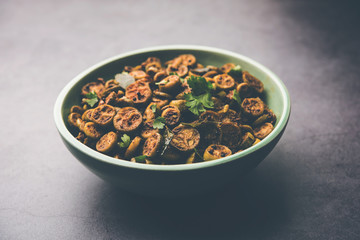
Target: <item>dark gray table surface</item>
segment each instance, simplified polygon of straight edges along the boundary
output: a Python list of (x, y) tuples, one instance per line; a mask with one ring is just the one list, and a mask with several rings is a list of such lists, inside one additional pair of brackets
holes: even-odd
[[(359, 99), (360, 83), (360, 8), (356, 1), (187, 1), (18, 1), (2, 0), (0, 4), (0, 87), (1, 122), (0, 155), (0, 239), (360, 239), (360, 140), (360, 103)], [(108, 57), (139, 48), (167, 44), (191, 44), (211, 46), (230, 50), (253, 58), (271, 69), (284, 81), (290, 93), (292, 102), (292, 115), (285, 134), (271, 154), (252, 172), (244, 179), (225, 187), (221, 191), (198, 197), (174, 199), (154, 199), (136, 196), (120, 191), (98, 178), (81, 165), (66, 149), (57, 133), (53, 119), (53, 106), (58, 93), (75, 76), (88, 67)]]

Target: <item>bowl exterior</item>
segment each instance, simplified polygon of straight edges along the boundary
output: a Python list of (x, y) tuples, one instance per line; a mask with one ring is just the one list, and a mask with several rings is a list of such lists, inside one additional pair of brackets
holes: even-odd
[[(201, 193), (221, 186), (235, 178), (243, 176), (258, 165), (273, 149), (281, 137), (286, 127), (290, 114), (290, 98), (284, 85), (275, 75), (263, 66), (248, 58), (225, 50), (196, 46), (167, 46), (141, 50), (117, 56), (102, 62), (88, 69), (72, 80), (63, 90), (60, 94), (55, 105), (54, 113), (56, 125), (64, 143), (71, 153), (87, 168), (102, 179), (130, 192), (155, 196), (175, 196)], [(264, 82), (266, 93), (265, 100), (278, 117), (279, 121), (276, 123), (274, 131), (266, 138), (255, 146), (244, 151), (222, 159), (201, 163), (182, 165), (164, 166), (147, 165), (114, 159), (99, 153), (78, 142), (70, 133), (66, 125), (66, 118), (72, 105), (80, 100), (79, 92), (83, 85), (99, 77), (110, 79), (117, 73), (121, 71), (125, 65), (135, 65), (150, 56), (157, 56), (163, 59), (169, 59), (184, 53), (193, 53), (201, 63), (219, 66), (228, 62), (238, 63), (246, 70), (252, 73)]]
[(100, 178), (127, 191), (142, 195), (164, 197), (172, 197), (199, 194), (221, 187), (235, 179), (243, 176), (253, 169), (271, 152), (281, 137), (285, 129), (283, 129), (279, 135), (268, 144), (257, 151), (229, 162), (220, 165), (190, 170), (168, 171), (161, 171), (132, 168), (126, 168), (122, 166), (113, 165), (100, 161), (81, 151), (76, 148), (69, 142), (62, 138), (66, 146), (69, 150), (83, 165)]

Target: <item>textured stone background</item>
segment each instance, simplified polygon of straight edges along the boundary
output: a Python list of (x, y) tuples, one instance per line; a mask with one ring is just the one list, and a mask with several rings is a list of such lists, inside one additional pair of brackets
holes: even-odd
[[(0, 5), (0, 102), (1, 106), (0, 171), (0, 239), (307, 239), (360, 239), (360, 140), (359, 110), (360, 70), (360, 8), (356, 1), (284, 1), (280, 0), (242, 1), (100, 1), (35, 1), (1, 0)], [(171, 200), (143, 198), (118, 191), (89, 172), (65, 149), (55, 128), (52, 112), (56, 97), (67, 82), (83, 70), (101, 60), (120, 53), (145, 47), (165, 44), (197, 44), (227, 49), (249, 56), (273, 70), (286, 83), (292, 99), (292, 115), (285, 134), (273, 152), (250, 174), (242, 181), (227, 187), (219, 192), (196, 198)]]

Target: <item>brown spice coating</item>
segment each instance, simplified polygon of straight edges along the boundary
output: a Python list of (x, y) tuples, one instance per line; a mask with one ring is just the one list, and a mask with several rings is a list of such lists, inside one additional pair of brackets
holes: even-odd
[(88, 122), (84, 125), (83, 129), (83, 133), (84, 132), (86, 136), (92, 139), (99, 139), (102, 135), (103, 133), (99, 126), (99, 125), (96, 124), (92, 122)]
[(255, 138), (251, 132), (245, 132), (247, 133), (243, 134), (240, 146), (241, 149), (245, 149), (253, 145), (253, 144), (255, 140)]
[(169, 103), (169, 100), (165, 99), (161, 99), (156, 97), (153, 97), (152, 100), (152, 102), (156, 104), (158, 108), (162, 108), (163, 107)]
[(143, 104), (147, 102), (151, 99), (152, 92), (150, 88), (149, 84), (143, 81), (136, 81), (128, 86), (125, 93), (126, 98), (130, 99), (136, 104)]
[(177, 65), (179, 66), (173, 65), (168, 65), (167, 69), (166, 67), (166, 72), (169, 76), (171, 73), (175, 73), (180, 77), (184, 77), (187, 73), (188, 75), (188, 67), (185, 65)]
[(254, 76), (249, 73), (250, 72), (244, 71), (243, 72), (243, 76), (242, 74), (243, 81), (253, 88), (257, 93), (261, 94), (264, 90), (264, 86), (262, 82)]
[(124, 107), (126, 108), (121, 108), (113, 118), (113, 122), (115, 129), (121, 132), (130, 132), (134, 131), (139, 128), (142, 122), (142, 116), (140, 112), (135, 108), (131, 107)]
[(71, 107), (70, 112), (71, 113), (76, 113), (83, 114), (84, 110), (83, 108), (77, 105), (75, 105)]
[(181, 114), (179, 109), (175, 106), (172, 106), (168, 105), (162, 108), (162, 112), (161, 117), (164, 117), (165, 121), (165, 124), (171, 127), (172, 127), (178, 124), (180, 120)]
[(157, 105), (153, 102), (151, 102), (147, 107), (144, 112), (143, 115), (143, 119), (144, 121), (149, 120), (154, 120), (156, 116), (155, 115), (154, 111), (152, 110), (152, 106), (155, 105), (155, 109), (157, 109)]
[(184, 54), (179, 56), (181, 59), (182, 57), (182, 64), (186, 66), (193, 66), (196, 62), (196, 57), (194, 55), (190, 54)]
[(141, 70), (135, 70), (137, 71), (132, 71), (128, 74), (133, 77), (134, 77), (135, 80), (137, 80), (141, 79), (146, 78), (148, 77), (147, 73)]
[(255, 128), (254, 131), (255, 137), (258, 138), (262, 140), (263, 139), (271, 133), (274, 128), (272, 124), (270, 123), (265, 123), (259, 127)]
[(205, 150), (203, 158), (206, 161), (213, 160), (221, 158), (228, 156), (232, 154), (232, 151), (227, 147), (223, 145), (213, 144), (209, 146)]
[(115, 114), (115, 108), (110, 105), (104, 104), (99, 106), (94, 109), (91, 115), (91, 121), (92, 121), (102, 126), (105, 126), (111, 123)]
[(143, 127), (141, 131), (141, 134), (140, 134), (142, 138), (146, 139), (155, 133), (159, 133), (161, 131), (158, 129), (154, 129), (153, 126), (154, 119), (150, 120), (148, 120), (144, 122)]
[(142, 68), (147, 67), (145, 66), (151, 63), (155, 63), (156, 62), (161, 64), (161, 62), (159, 58), (155, 57), (148, 57), (142, 64), (141, 62), (141, 66), (144, 67)]
[(212, 122), (203, 122), (197, 127), (196, 127), (200, 134), (200, 140), (199, 145), (201, 150), (205, 149), (208, 146), (212, 144), (219, 144), (221, 140), (221, 131), (219, 127), (219, 124)]
[(263, 102), (260, 98), (245, 98), (242, 103), (241, 106), (244, 112), (245, 113), (249, 116), (253, 117), (257, 117), (263, 114), (265, 106)]
[(234, 78), (227, 74), (221, 74), (217, 75), (213, 78), (215, 82), (216, 87), (220, 89), (227, 90), (231, 89), (235, 87), (235, 82)]
[(96, 146), (96, 150), (100, 152), (105, 153), (109, 152), (116, 144), (117, 140), (117, 135), (115, 132), (111, 131), (112, 132), (109, 132), (104, 135), (97, 141)]
[(209, 121), (218, 122), (220, 119), (220, 115), (216, 112), (210, 110), (206, 110), (206, 111), (200, 114), (199, 119), (201, 121)]
[(224, 64), (221, 68), (220, 66), (220, 70), (224, 73), (228, 73), (231, 69), (235, 67), (235, 64), (233, 63), (228, 63)]
[(180, 125), (173, 129), (174, 136), (171, 141), (171, 145), (177, 149), (181, 151), (186, 151), (193, 150), (199, 143), (200, 139), (200, 135), (198, 131), (194, 128), (189, 126)]
[(241, 130), (236, 123), (230, 122), (224, 122), (220, 125), (221, 133), (221, 144), (227, 146), (232, 150), (236, 150), (239, 144), (241, 136)]
[(115, 91), (111, 91), (113, 92), (109, 93), (105, 99), (104, 103), (110, 105), (114, 105), (116, 102), (117, 95)]
[(161, 63), (159, 62), (153, 62), (146, 64), (145, 69), (146, 73), (148, 73), (149, 69), (156, 69), (156, 72), (160, 71), (162, 68)]
[(148, 138), (146, 140), (143, 147), (143, 155), (150, 157), (154, 157), (157, 153), (158, 149), (159, 149), (162, 143), (163, 137), (158, 133), (154, 133)]
[(104, 87), (104, 84), (98, 81), (96, 82), (91, 82), (87, 84), (82, 87), (81, 94), (84, 96), (89, 93), (91, 92), (95, 92), (99, 97), (100, 95), (100, 94)]
[(154, 97), (157, 97), (163, 99), (172, 99), (173, 97), (173, 96), (165, 92), (160, 91), (159, 89), (155, 89), (153, 92)]
[(107, 97), (111, 92), (117, 91), (121, 89), (120, 83), (115, 80), (116, 79), (112, 79), (107, 81), (106, 82), (104, 87), (100, 93), (100, 97), (103, 98)]
[(73, 112), (69, 114), (68, 117), (68, 123), (72, 126), (77, 127), (77, 119), (80, 119), (81, 117), (81, 115), (79, 113)]
[(155, 82), (159, 82), (168, 76), (168, 75), (165, 70), (163, 70), (158, 72), (154, 75), (154, 76), (153, 78)]
[(267, 106), (264, 110), (264, 113), (263, 114), (267, 116), (266, 121), (267, 122), (271, 123), (273, 126), (275, 123), (277, 118), (276, 117), (276, 116), (272, 110), (270, 110)]
[(126, 150), (125, 154), (124, 155), (125, 159), (129, 159), (134, 156), (134, 155), (138, 149), (140, 145), (141, 141), (141, 138), (138, 136), (136, 136), (131, 142), (127, 149)]
[(170, 75), (162, 80), (161, 84), (159, 84), (159, 91), (162, 92), (170, 93), (177, 92), (180, 88), (181, 84), (179, 76), (175, 75)]
[(252, 90), (250, 86), (248, 85), (250, 84), (245, 83), (241, 83), (237, 85), (236, 89), (239, 94), (240, 98), (243, 99), (251, 96), (252, 92)]
[(211, 70), (213, 71), (209, 71), (207, 72), (202, 76), (206, 78), (207, 77), (212, 78), (219, 74), (218, 71), (217, 71)]
[(241, 113), (231, 109), (228, 109), (228, 111), (218, 114), (220, 115), (220, 121), (223, 122), (231, 122), (235, 123), (239, 125), (241, 121)]

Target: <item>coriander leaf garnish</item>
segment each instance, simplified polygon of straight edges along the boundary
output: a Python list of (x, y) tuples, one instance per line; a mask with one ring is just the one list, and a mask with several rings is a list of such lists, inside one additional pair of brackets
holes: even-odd
[(211, 83), (211, 82), (206, 81), (206, 79), (202, 77), (196, 77), (192, 75), (187, 81), (187, 82), (189, 86), (192, 90), (192, 94), (197, 96), (211, 91), (212, 89), (213, 91), (213, 87)]
[(145, 161), (147, 157), (146, 155), (139, 155), (141, 156), (134, 157), (135, 161), (141, 163), (146, 163), (146, 161)]
[(177, 76), (179, 75), (175, 72), (170, 72), (169, 75), (177, 75)]
[(198, 77), (192, 76), (187, 80), (188, 86), (192, 89), (191, 93), (187, 93), (183, 95), (186, 101), (186, 105), (193, 114), (198, 115), (202, 112), (206, 111), (205, 107), (206, 108), (213, 108), (214, 104), (214, 103), (211, 98), (211, 91), (213, 88), (212, 84), (202, 77)]
[(242, 69), (240, 65), (237, 65), (229, 71), (228, 74), (229, 75), (236, 78), (241, 78), (242, 76)]
[(233, 99), (237, 101), (236, 102), (241, 106), (241, 102), (242, 103), (239, 93), (237, 92), (239, 91), (233, 90)]
[(83, 100), (87, 103), (88, 103), (89, 106), (92, 107), (98, 102), (98, 98), (96, 93), (93, 91), (91, 92), (90, 92), (85, 95), (86, 99)]
[(198, 115), (202, 112), (206, 111), (203, 104), (201, 103), (199, 99), (195, 98), (192, 94), (184, 94), (184, 97), (186, 101), (186, 104), (185, 104), (188, 108), (193, 114)]
[(156, 129), (163, 129), (165, 125), (165, 118), (163, 117), (158, 117), (154, 120), (153, 124), (153, 128)]
[(200, 102), (201, 102), (204, 107), (209, 108), (213, 108), (214, 104), (214, 103), (211, 99), (211, 94), (209, 93), (204, 94), (200, 95), (197, 97)]
[(118, 145), (122, 148), (127, 148), (130, 144), (131, 140), (130, 142), (130, 137), (126, 134), (124, 134), (121, 138), (122, 142), (119, 142)]
[(153, 113), (156, 113), (157, 107), (157, 105), (156, 104), (152, 104), (150, 107)]

